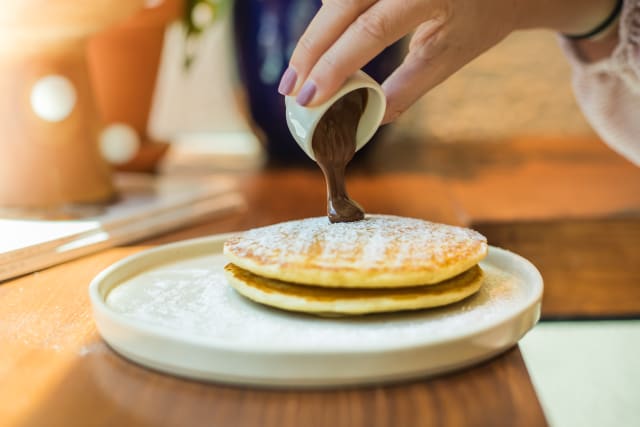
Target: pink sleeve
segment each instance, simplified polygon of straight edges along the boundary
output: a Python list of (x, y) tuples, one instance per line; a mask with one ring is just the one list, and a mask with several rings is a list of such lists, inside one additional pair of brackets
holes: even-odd
[(570, 40), (562, 37), (561, 44), (570, 59), (573, 70), (573, 86), (578, 103), (594, 129), (610, 147), (640, 167), (640, 0), (626, 0), (620, 19), (619, 37), (620, 41), (611, 56), (601, 61), (593, 63), (586, 63), (579, 58)]

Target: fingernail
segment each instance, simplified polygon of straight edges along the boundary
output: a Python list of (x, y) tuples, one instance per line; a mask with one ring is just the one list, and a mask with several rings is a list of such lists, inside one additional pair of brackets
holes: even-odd
[(315, 95), (316, 91), (316, 86), (314, 82), (309, 79), (302, 87), (296, 99), (296, 101), (299, 105), (304, 106), (308, 104), (312, 100)]
[(297, 79), (297, 75), (296, 71), (292, 68), (288, 67), (283, 74), (279, 84), (278, 91), (281, 95), (288, 95), (294, 89)]

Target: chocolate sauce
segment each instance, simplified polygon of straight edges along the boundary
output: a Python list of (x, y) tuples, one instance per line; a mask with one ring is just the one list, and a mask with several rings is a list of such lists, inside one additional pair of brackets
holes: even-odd
[(367, 89), (359, 89), (345, 95), (329, 108), (320, 120), (313, 135), (312, 146), (316, 160), (323, 172), (327, 186), (327, 214), (331, 223), (342, 222), (350, 222), (362, 220), (365, 214), (361, 206), (349, 197), (346, 190), (345, 181), (345, 172), (346, 166), (355, 154), (357, 128), (367, 102)]

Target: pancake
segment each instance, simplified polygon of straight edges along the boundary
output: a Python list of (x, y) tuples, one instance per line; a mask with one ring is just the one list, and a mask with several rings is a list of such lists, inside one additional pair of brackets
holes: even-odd
[(326, 216), (287, 222), (250, 230), (228, 240), (224, 246), (224, 253), (231, 263), (258, 276), (293, 283), (327, 287), (354, 288), (393, 288), (436, 284), (465, 272), (474, 266), (486, 256), (488, 248), (486, 238), (473, 230), (416, 219), (382, 215), (368, 215), (363, 221), (331, 224)]
[(463, 300), (478, 291), (482, 285), (483, 273), (479, 266), (475, 266), (465, 272), (439, 284), (413, 287), (389, 289), (340, 289), (299, 285), (284, 282), (255, 275), (232, 264), (228, 264), (224, 269), (228, 281), (235, 290), (249, 299), (262, 304), (291, 311), (328, 315), (348, 315), (413, 310), (443, 306)]

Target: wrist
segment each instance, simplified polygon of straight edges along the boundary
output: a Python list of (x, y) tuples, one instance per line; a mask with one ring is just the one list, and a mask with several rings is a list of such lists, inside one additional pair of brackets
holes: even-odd
[(591, 31), (605, 21), (617, 6), (618, 0), (511, 0), (515, 3), (516, 11), (516, 25), (518, 29), (547, 28), (565, 34), (583, 34)]
[(574, 40), (572, 44), (576, 54), (584, 63), (591, 63), (599, 61), (609, 57), (619, 43), (618, 34), (619, 23), (616, 23), (607, 31), (595, 38), (588, 39)]

